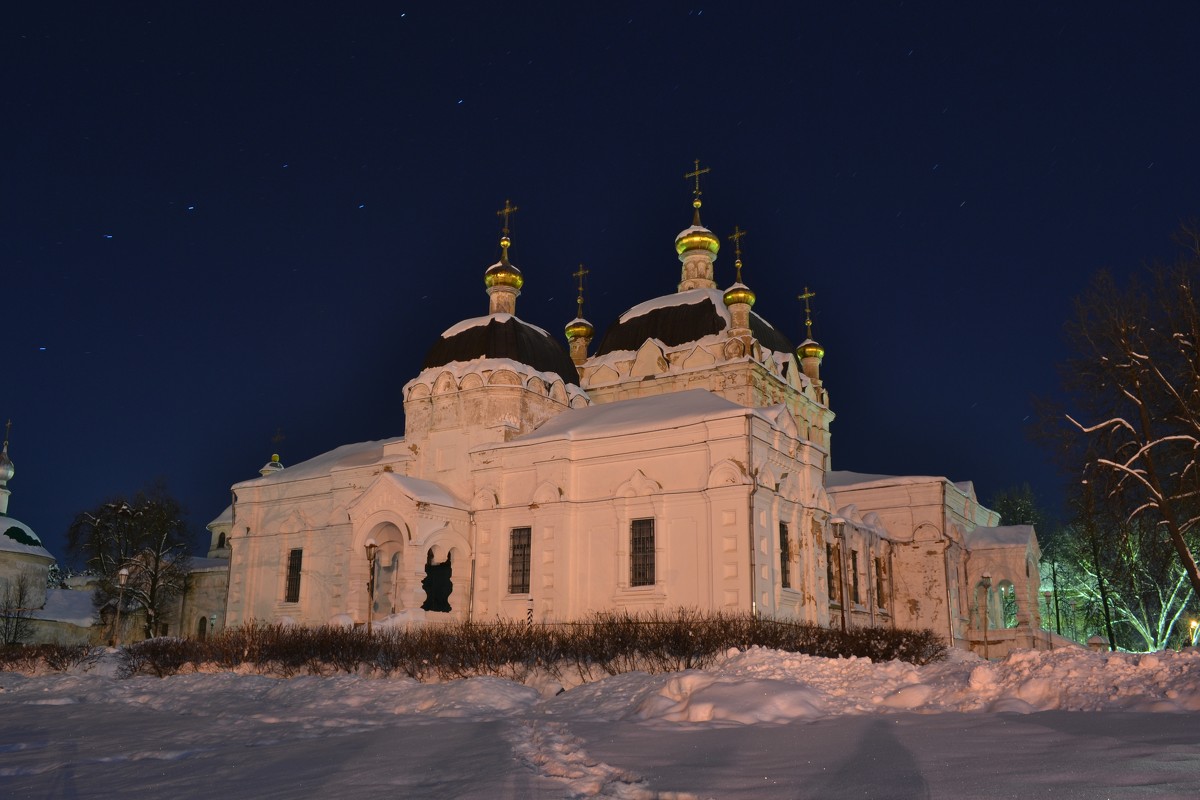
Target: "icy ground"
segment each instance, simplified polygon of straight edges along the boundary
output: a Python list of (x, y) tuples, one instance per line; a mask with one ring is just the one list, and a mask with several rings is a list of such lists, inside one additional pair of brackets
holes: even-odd
[(968, 654), (931, 666), (820, 659), (756, 649), (728, 655), (715, 669), (652, 676), (635, 672), (568, 689), (545, 683), (537, 689), (493, 677), (434, 684), (363, 676), (279, 678), (224, 673), (118, 680), (112, 656), (86, 673), (36, 676), (0, 673), (0, 798), (338, 798), (820, 798), (1083, 798), (1200, 797), (1200, 651), (1146, 655), (1095, 654), (1084, 651), (1022, 652), (990, 665)]

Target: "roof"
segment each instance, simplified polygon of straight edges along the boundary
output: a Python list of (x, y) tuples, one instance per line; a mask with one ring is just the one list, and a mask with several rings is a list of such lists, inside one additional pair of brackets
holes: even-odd
[(379, 481), (392, 483), (415, 501), (446, 507), (464, 510), (469, 510), (468, 506), (443, 485), (436, 482), (395, 473), (385, 473), (379, 477)]
[(4, 514), (0, 514), (0, 552), (11, 552), (44, 557), (53, 562), (54, 558), (46, 549), (31, 528), (23, 523)]
[(422, 366), (423, 370), (455, 363), (470, 362), (482, 359), (507, 359), (527, 365), (540, 372), (555, 374), (568, 384), (579, 385), (578, 371), (563, 345), (543, 329), (529, 324), (510, 314), (495, 314), (460, 322), (443, 333), (430, 349)]
[(488, 446), (489, 448), (523, 444), (554, 439), (580, 440), (651, 431), (731, 417), (753, 415), (771, 422), (770, 409), (747, 408), (701, 388), (685, 391), (602, 404), (597, 404), (556, 415), (528, 434), (516, 437), (504, 444)]
[(96, 622), (96, 614), (93, 589), (47, 589), (45, 606), (32, 612), (31, 617), (35, 619), (67, 623), (80, 627), (88, 627)]
[(216, 518), (206, 525), (206, 529), (210, 529), (220, 525), (231, 525), (233, 521), (233, 506), (231, 505), (226, 507), (224, 511)]
[[(699, 288), (667, 295), (644, 302), (630, 309), (608, 328), (596, 352), (597, 356), (616, 351), (636, 350), (648, 339), (657, 339), (669, 348), (699, 340), (707, 336), (721, 334), (732, 327), (732, 319), (723, 301), (723, 292), (716, 289)], [(750, 331), (763, 347), (776, 352), (791, 353), (794, 347), (786, 336), (756, 313), (750, 312)]]
[(972, 481), (962, 481), (954, 482), (943, 476), (925, 475), (903, 475), (899, 476), (880, 474), (859, 473), (851, 471), (838, 470), (828, 472), (826, 478), (826, 488), (831, 489), (865, 488), (876, 485), (891, 485), (914, 484), (934, 482), (950, 483), (964, 493), (973, 495), (974, 491)]
[(270, 474), (240, 482), (234, 488), (250, 484), (281, 483), (328, 476), (335, 470), (361, 466), (369, 466), (383, 459), (385, 445), (400, 441), (404, 437), (395, 437), (388, 439), (344, 445), (310, 459)]
[(1031, 539), (1036, 542), (1036, 536), (1032, 525), (1013, 525), (1011, 526), (985, 527), (978, 527), (966, 534), (965, 543), (968, 550), (975, 550), (1017, 546), (1023, 547), (1028, 545)]

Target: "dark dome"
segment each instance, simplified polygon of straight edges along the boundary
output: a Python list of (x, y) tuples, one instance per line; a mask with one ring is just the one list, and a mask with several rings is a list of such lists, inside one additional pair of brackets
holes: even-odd
[(567, 384), (579, 385), (578, 371), (563, 346), (547, 332), (508, 314), (499, 314), (465, 321), (446, 331), (429, 350), (422, 369), (436, 368), (455, 362), (469, 362), (480, 358), (506, 359), (521, 363), (541, 372), (557, 374)]
[[(675, 347), (726, 331), (730, 324), (720, 291), (708, 289), (693, 289), (653, 300), (634, 307), (608, 328), (595, 355), (624, 350), (637, 350), (647, 339), (656, 338), (668, 347)], [(750, 318), (751, 332), (763, 347), (778, 352), (790, 354), (794, 348), (786, 336), (759, 315), (751, 311)]]

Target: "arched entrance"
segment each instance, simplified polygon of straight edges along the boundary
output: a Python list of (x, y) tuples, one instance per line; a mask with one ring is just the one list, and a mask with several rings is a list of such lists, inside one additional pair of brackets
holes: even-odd
[(450, 552), (446, 552), (445, 561), (437, 563), (434, 548), (430, 548), (427, 552), (425, 570), (425, 577), (422, 581), (422, 587), (426, 596), (421, 608), (426, 611), (448, 612), (452, 610), (449, 600), (453, 590), (452, 575), (452, 557)]

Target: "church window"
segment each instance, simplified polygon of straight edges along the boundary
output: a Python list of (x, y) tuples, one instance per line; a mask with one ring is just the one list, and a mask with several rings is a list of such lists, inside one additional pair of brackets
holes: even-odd
[(840, 604), (842, 599), (840, 573), (840, 548), (836, 545), (827, 542), (826, 546), (827, 574), (827, 585), (830, 604)]
[(302, 549), (297, 548), (289, 550), (285, 595), (285, 602), (294, 603), (299, 601), (302, 558)]
[(861, 604), (862, 600), (860, 593), (860, 589), (858, 559), (858, 552), (852, 549), (850, 555), (850, 561), (852, 597), (852, 603)]
[(791, 560), (791, 550), (788, 525), (783, 522), (779, 522), (780, 551), (780, 564), (781, 588), (791, 588), (790, 564)]
[(218, 539), (217, 548), (220, 549), (226, 547), (226, 535), (224, 532), (220, 532)]
[(514, 594), (528, 593), (530, 589), (531, 543), (531, 527), (512, 528), (510, 544), (510, 566), (509, 593)]
[(875, 581), (876, 603), (879, 608), (886, 609), (887, 605), (886, 582), (886, 566), (884, 558), (880, 557), (874, 558), (875, 568)]
[(633, 520), (631, 524), (631, 562), (630, 585), (635, 586), (653, 585), (655, 581), (655, 543), (654, 518)]

